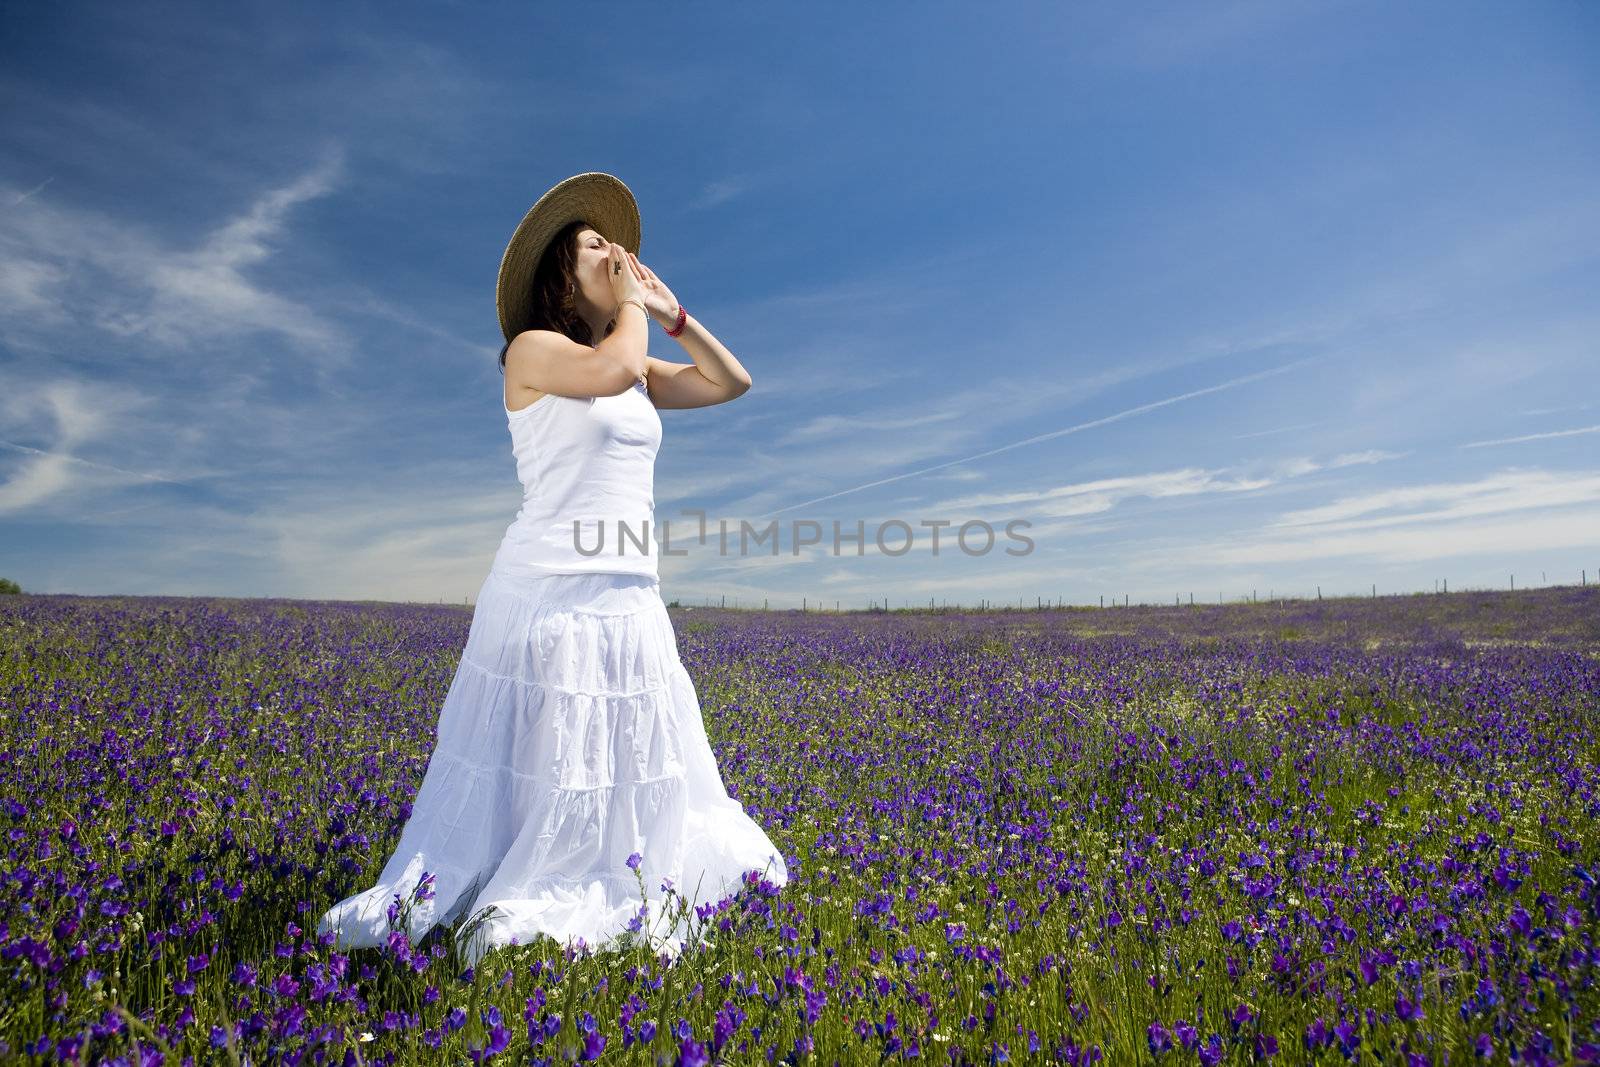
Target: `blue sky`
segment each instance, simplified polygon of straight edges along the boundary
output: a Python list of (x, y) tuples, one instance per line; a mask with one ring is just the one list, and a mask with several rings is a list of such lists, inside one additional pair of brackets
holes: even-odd
[[(0, 573), (31, 591), (434, 601), (472, 599), (520, 500), (502, 403), (493, 286), (505, 240), (539, 193), (571, 173), (605, 170), (630, 184), (644, 216), (640, 257), (749, 370), (755, 387), (729, 405), (665, 413), (654, 499), (676, 553), (661, 562), (664, 597), (787, 605), (1119, 599), (1150, 601), (1380, 592), (1595, 581), (1600, 564), (1600, 7), (1578, 3), (1223, 2), (1208, 4), (1103, 4), (735, 5), (549, 5), (38, 5), (7, 20), (0, 84)], [(910, 551), (884, 555), (872, 538), (891, 519), (913, 528)], [(738, 553), (739, 522), (778, 523), (779, 540)], [(652, 326), (651, 355), (686, 362), (681, 345)], [(819, 523), (821, 544), (791, 552), (802, 519)], [(714, 535), (696, 545), (696, 508)]]

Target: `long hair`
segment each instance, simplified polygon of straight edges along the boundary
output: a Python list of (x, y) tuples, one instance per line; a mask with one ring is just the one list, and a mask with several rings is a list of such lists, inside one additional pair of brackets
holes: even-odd
[[(595, 343), (589, 325), (577, 311), (573, 295), (576, 235), (589, 224), (580, 218), (565, 226), (551, 239), (539, 261), (530, 284), (533, 298), (529, 320), (521, 325), (521, 329), (549, 329), (563, 334), (575, 341), (588, 345)], [(510, 341), (506, 341), (499, 354), (499, 364), (503, 374)], [(615, 321), (606, 327), (605, 337), (610, 334)]]

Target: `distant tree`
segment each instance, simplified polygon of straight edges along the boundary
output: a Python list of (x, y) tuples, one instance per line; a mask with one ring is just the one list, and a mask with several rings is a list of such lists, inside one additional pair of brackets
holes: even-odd
[(19, 594), (23, 592), (21, 588), (16, 582), (4, 578), (0, 578), (0, 594)]

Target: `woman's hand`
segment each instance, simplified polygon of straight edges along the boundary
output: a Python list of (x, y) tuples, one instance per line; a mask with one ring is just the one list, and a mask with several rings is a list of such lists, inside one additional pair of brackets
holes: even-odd
[(629, 299), (636, 299), (646, 304), (646, 312), (650, 313), (646, 293), (636, 261), (619, 243), (611, 242), (608, 251), (608, 277), (618, 309)]
[(647, 309), (653, 317), (675, 321), (679, 311), (679, 304), (670, 290), (649, 268), (644, 266), (632, 252), (627, 252), (626, 257), (636, 273)]

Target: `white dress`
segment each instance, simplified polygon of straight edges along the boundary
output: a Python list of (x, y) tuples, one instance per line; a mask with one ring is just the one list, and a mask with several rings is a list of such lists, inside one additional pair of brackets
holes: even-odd
[[(685, 943), (687, 921), (669, 927), (663, 881), (698, 907), (738, 892), (747, 874), (780, 887), (789, 881), (786, 860), (761, 827), (726, 790), (704, 727), (696, 690), (678, 655), (672, 624), (660, 594), (653, 538), (642, 553), (628, 535), (613, 543), (613, 527), (650, 518), (660, 421), (643, 383), (616, 397), (574, 398), (552, 395), (507, 414), (525, 499), (479, 592), (466, 644), (439, 714), (436, 744), (400, 837), (374, 884), (330, 907), (317, 926), (344, 947), (378, 946), (390, 939), (394, 899), (407, 901), (403, 927), (413, 944), (438, 923), (465, 920), (462, 954), (470, 966), (493, 948), (548, 935), (564, 945), (597, 949), (632, 926), (674, 955)], [(605, 551), (587, 555), (596, 545), (603, 528)]]

